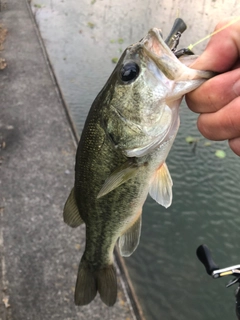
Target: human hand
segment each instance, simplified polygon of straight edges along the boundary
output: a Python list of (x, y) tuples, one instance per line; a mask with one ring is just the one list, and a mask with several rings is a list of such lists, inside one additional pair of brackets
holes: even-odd
[[(195, 112), (200, 113), (197, 123), (199, 130), (203, 136), (209, 139), (218, 141), (223, 140), (228, 140), (230, 147), (236, 154), (240, 156), (240, 20), (216, 34), (212, 36), (205, 50), (202, 54), (191, 67), (195, 69), (208, 70), (214, 71), (220, 74), (207, 81), (197, 89), (186, 95), (186, 101), (190, 109)], [(231, 19), (221, 21), (217, 26), (216, 30), (228, 24)]]

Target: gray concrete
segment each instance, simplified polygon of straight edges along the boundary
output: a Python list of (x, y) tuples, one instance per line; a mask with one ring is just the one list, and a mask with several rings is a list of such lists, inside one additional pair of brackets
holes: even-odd
[(1, 12), (0, 21), (9, 30), (3, 55), (7, 62), (8, 67), (0, 72), (0, 255), (1, 259), (0, 268), (0, 320), (40, 320), (57, 319), (61, 320), (88, 319), (134, 319), (132, 307), (124, 290), (122, 278), (119, 277), (119, 293), (116, 305), (112, 308), (106, 307), (98, 298), (88, 306), (80, 308), (73, 305), (73, 294), (78, 264), (84, 248), (84, 227), (74, 230), (63, 224), (62, 211), (64, 203), (73, 183), (76, 145), (63, 103), (58, 93), (58, 89), (52, 75), (33, 20), (27, 4), (25, 0), (8, 0), (6, 9)]

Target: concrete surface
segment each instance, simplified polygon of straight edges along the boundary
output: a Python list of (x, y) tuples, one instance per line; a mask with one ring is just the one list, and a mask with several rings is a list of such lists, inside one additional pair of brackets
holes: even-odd
[(80, 308), (74, 306), (73, 295), (78, 265), (84, 246), (84, 227), (74, 230), (64, 224), (62, 218), (63, 205), (73, 184), (75, 155), (76, 146), (68, 117), (54, 78), (49, 67), (48, 62), (27, 2), (23, 0), (9, 0), (0, 14), (0, 22), (9, 30), (2, 55), (7, 60), (7, 67), (0, 71), (0, 256), (0, 320), (40, 320), (111, 319), (136, 319), (122, 279), (119, 275), (119, 291), (117, 303), (113, 308), (106, 307), (98, 298), (88, 306)]

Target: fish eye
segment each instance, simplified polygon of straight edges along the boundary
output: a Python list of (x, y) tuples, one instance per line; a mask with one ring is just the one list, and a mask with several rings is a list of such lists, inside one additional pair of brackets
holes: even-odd
[(137, 78), (139, 74), (139, 70), (140, 70), (138, 65), (134, 62), (129, 62), (124, 65), (123, 65), (121, 70), (120, 73), (121, 80), (126, 83), (127, 83), (131, 82)]

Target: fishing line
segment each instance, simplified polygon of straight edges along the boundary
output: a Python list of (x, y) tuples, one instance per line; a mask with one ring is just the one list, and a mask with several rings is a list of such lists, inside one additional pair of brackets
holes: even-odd
[(215, 31), (201, 39), (195, 43), (194, 44), (190, 44), (187, 48), (190, 50), (192, 50), (192, 48), (202, 42), (216, 34), (220, 32), (226, 28), (240, 20), (240, 16), (238, 17), (227, 24), (221, 28)]

